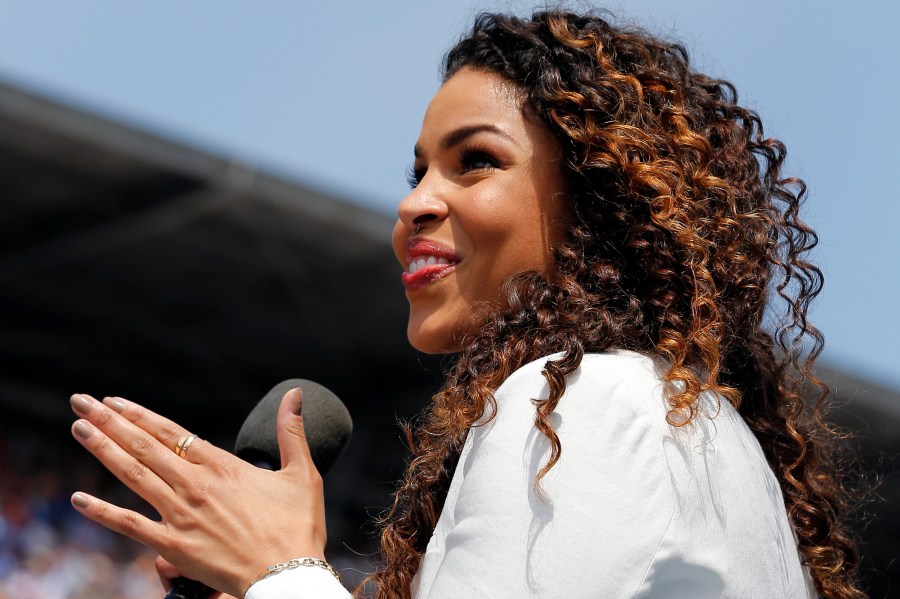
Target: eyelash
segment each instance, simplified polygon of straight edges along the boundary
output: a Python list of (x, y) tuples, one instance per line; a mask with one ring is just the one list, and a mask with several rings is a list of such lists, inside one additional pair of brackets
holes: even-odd
[[(464, 174), (473, 170), (492, 170), (499, 167), (499, 161), (488, 151), (478, 147), (473, 146), (463, 148), (461, 152), (460, 162), (463, 168), (461, 172)], [(486, 162), (489, 166), (476, 167), (473, 165), (479, 162)]]
[[(475, 146), (461, 148), (459, 162), (461, 166), (460, 174), (465, 174), (475, 170), (492, 170), (501, 166), (499, 162), (490, 151)], [(418, 186), (427, 171), (427, 168), (421, 168), (417, 169), (414, 165), (410, 165), (407, 169), (406, 178), (410, 188), (414, 188)], [(479, 162), (487, 163), (487, 166), (475, 166)]]
[(410, 188), (412, 189), (416, 188), (423, 177), (424, 177), (425, 171), (424, 169), (416, 169), (413, 165), (407, 166), (406, 176), (407, 182)]

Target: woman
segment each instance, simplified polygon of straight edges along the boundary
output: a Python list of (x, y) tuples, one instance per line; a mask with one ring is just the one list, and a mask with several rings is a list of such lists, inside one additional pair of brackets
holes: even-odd
[[(456, 354), (445, 383), (409, 437), (413, 455), (393, 507), (383, 520), (381, 568), (369, 578), (379, 597), (535, 596), (548, 597), (864, 597), (853, 582), (858, 556), (842, 525), (845, 497), (827, 451), (832, 433), (817, 416), (826, 391), (809, 370), (823, 339), (805, 316), (821, 286), (821, 273), (802, 257), (817, 238), (797, 217), (803, 183), (780, 177), (785, 147), (764, 136), (758, 115), (738, 105), (732, 85), (691, 71), (683, 48), (590, 16), (540, 11), (531, 20), (485, 14), (447, 56), (443, 85), (428, 108), (415, 152), (410, 195), (401, 202), (393, 240), (410, 303), (409, 340), (419, 351)], [(259, 472), (129, 401), (74, 396), (75, 436), (113, 472), (156, 507), (163, 519), (156, 523), (78, 492), (72, 502), (84, 515), (159, 550), (163, 577), (186, 574), (234, 595), (257, 599), (293, 596), (344, 597), (325, 562), (322, 488), (303, 439), (299, 391), (287, 393), (278, 418), (283, 464), (281, 472)], [(762, 321), (778, 299), (785, 315), (769, 330)], [(803, 399), (809, 384), (819, 391), (811, 415)], [(299, 557), (312, 567), (265, 569)]]

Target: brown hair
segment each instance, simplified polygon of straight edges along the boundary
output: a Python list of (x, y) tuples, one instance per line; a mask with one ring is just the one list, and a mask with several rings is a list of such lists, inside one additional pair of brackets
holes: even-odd
[[(380, 598), (409, 597), (411, 581), (439, 516), (467, 430), (494, 403), (492, 393), (518, 366), (558, 351), (563, 357), (547, 363), (544, 374), (551, 393), (536, 405), (535, 426), (549, 439), (552, 451), (536, 482), (558, 461), (562, 446), (548, 419), (566, 390), (566, 377), (578, 367), (584, 353), (620, 348), (661, 355), (669, 361), (665, 381), (673, 383), (668, 421), (677, 427), (694, 419), (699, 393), (712, 390), (735, 405), (758, 439), (780, 483), (802, 556), (823, 598), (865, 598), (853, 581), (859, 556), (843, 525), (847, 501), (829, 450), (836, 435), (820, 418), (827, 391), (810, 370), (823, 345), (822, 334), (806, 320), (809, 304), (821, 289), (822, 273), (803, 257), (817, 242), (816, 234), (797, 217), (805, 186), (799, 179), (781, 177), (786, 148), (777, 140), (766, 138), (758, 114), (739, 105), (733, 85), (690, 70), (686, 50), (636, 29), (616, 27), (596, 16), (553, 11), (536, 13), (529, 19), (487, 13), (477, 18), (473, 30), (446, 55), (445, 80), (464, 67), (500, 74), (522, 89), (529, 105), (560, 142), (572, 224), (556, 253), (557, 268), (552, 274), (520, 273), (504, 284), (500, 305), (479, 307), (482, 326), (468, 337), (450, 367), (446, 381), (416, 426), (405, 429), (413, 454), (391, 510), (382, 520), (383, 566), (370, 577)], [(770, 328), (763, 325), (769, 315), (778, 319)]]

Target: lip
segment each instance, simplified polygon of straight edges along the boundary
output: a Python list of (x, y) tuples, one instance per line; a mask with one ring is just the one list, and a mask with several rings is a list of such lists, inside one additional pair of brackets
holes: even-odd
[[(420, 289), (445, 277), (453, 272), (461, 259), (452, 248), (434, 241), (419, 239), (413, 239), (408, 242), (406, 255), (407, 269), (401, 276), (401, 281), (408, 290)], [(412, 273), (408, 273), (408, 265), (416, 258), (422, 256), (432, 256), (446, 260), (449, 264), (437, 264), (425, 266)]]

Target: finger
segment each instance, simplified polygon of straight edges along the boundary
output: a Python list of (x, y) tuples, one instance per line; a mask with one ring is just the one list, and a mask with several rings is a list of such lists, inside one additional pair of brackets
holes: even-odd
[(302, 392), (301, 388), (295, 388), (285, 394), (280, 405), (277, 417), (277, 436), (281, 458), (281, 466), (283, 470), (291, 466), (301, 468), (305, 472), (316, 472), (311, 456), (301, 414), (302, 400)]
[[(191, 476), (185, 472), (182, 458), (175, 454), (178, 447), (177, 441), (170, 445), (167, 441), (170, 437), (177, 437), (182, 440), (188, 440), (190, 436), (185, 429), (131, 402), (127, 402), (121, 398), (107, 398), (104, 403), (98, 402), (89, 396), (81, 394), (72, 395), (71, 403), (74, 411), (85, 419), (91, 422), (139, 462), (148, 466), (173, 487), (179, 486)], [(198, 448), (202, 445), (192, 438), (191, 449), (193, 454), (189, 461), (194, 461), (201, 452)], [(190, 454), (184, 453), (185, 459)]]
[(174, 422), (138, 404), (119, 397), (108, 397), (103, 400), (102, 404), (117, 413), (127, 421), (151, 435), (172, 452), (175, 452), (179, 440), (191, 434), (188, 430)]
[[(108, 397), (103, 400), (103, 405), (115, 411), (125, 420), (156, 438), (163, 446), (178, 457), (194, 464), (204, 464), (217, 462), (227, 458), (231, 454), (191, 434), (188, 430), (174, 422), (134, 402), (118, 397)], [(179, 448), (193, 436), (188, 448), (179, 453)]]
[[(168, 593), (175, 586), (176, 582), (182, 582), (175, 579), (184, 578), (183, 573), (174, 565), (161, 556), (156, 556), (154, 563), (158, 576), (164, 589)], [(203, 599), (217, 599), (224, 596), (220, 592), (211, 590), (207, 587), (203, 590), (210, 591)]]
[[(134, 479), (145, 475), (144, 469), (148, 468), (174, 489), (186, 476), (178, 471), (185, 464), (179, 464), (171, 452), (157, 438), (126, 419), (117, 411), (85, 394), (74, 394), (70, 401), (73, 411), (91, 424), (106, 437), (88, 438), (85, 434), (90, 428), (83, 425), (73, 426), (73, 431), (82, 443), (100, 459), (95, 449), (104, 450), (111, 462), (105, 464), (115, 475), (128, 484), (122, 475)], [(104, 439), (108, 439), (133, 459), (126, 459), (113, 448), (107, 445)]]
[(119, 507), (82, 492), (77, 492), (72, 495), (71, 502), (75, 509), (90, 519), (116, 532), (154, 549), (159, 545), (164, 536), (165, 526), (161, 523), (155, 522), (136, 512)]
[(182, 574), (178, 568), (166, 560), (161, 556), (157, 556), (154, 563), (157, 573), (165, 590), (168, 591), (173, 587), (173, 579), (180, 577)]
[(115, 476), (135, 492), (159, 510), (159, 506), (172, 498), (173, 488), (145, 464), (136, 459), (102, 431), (85, 419), (78, 419), (72, 426), (73, 436)]

